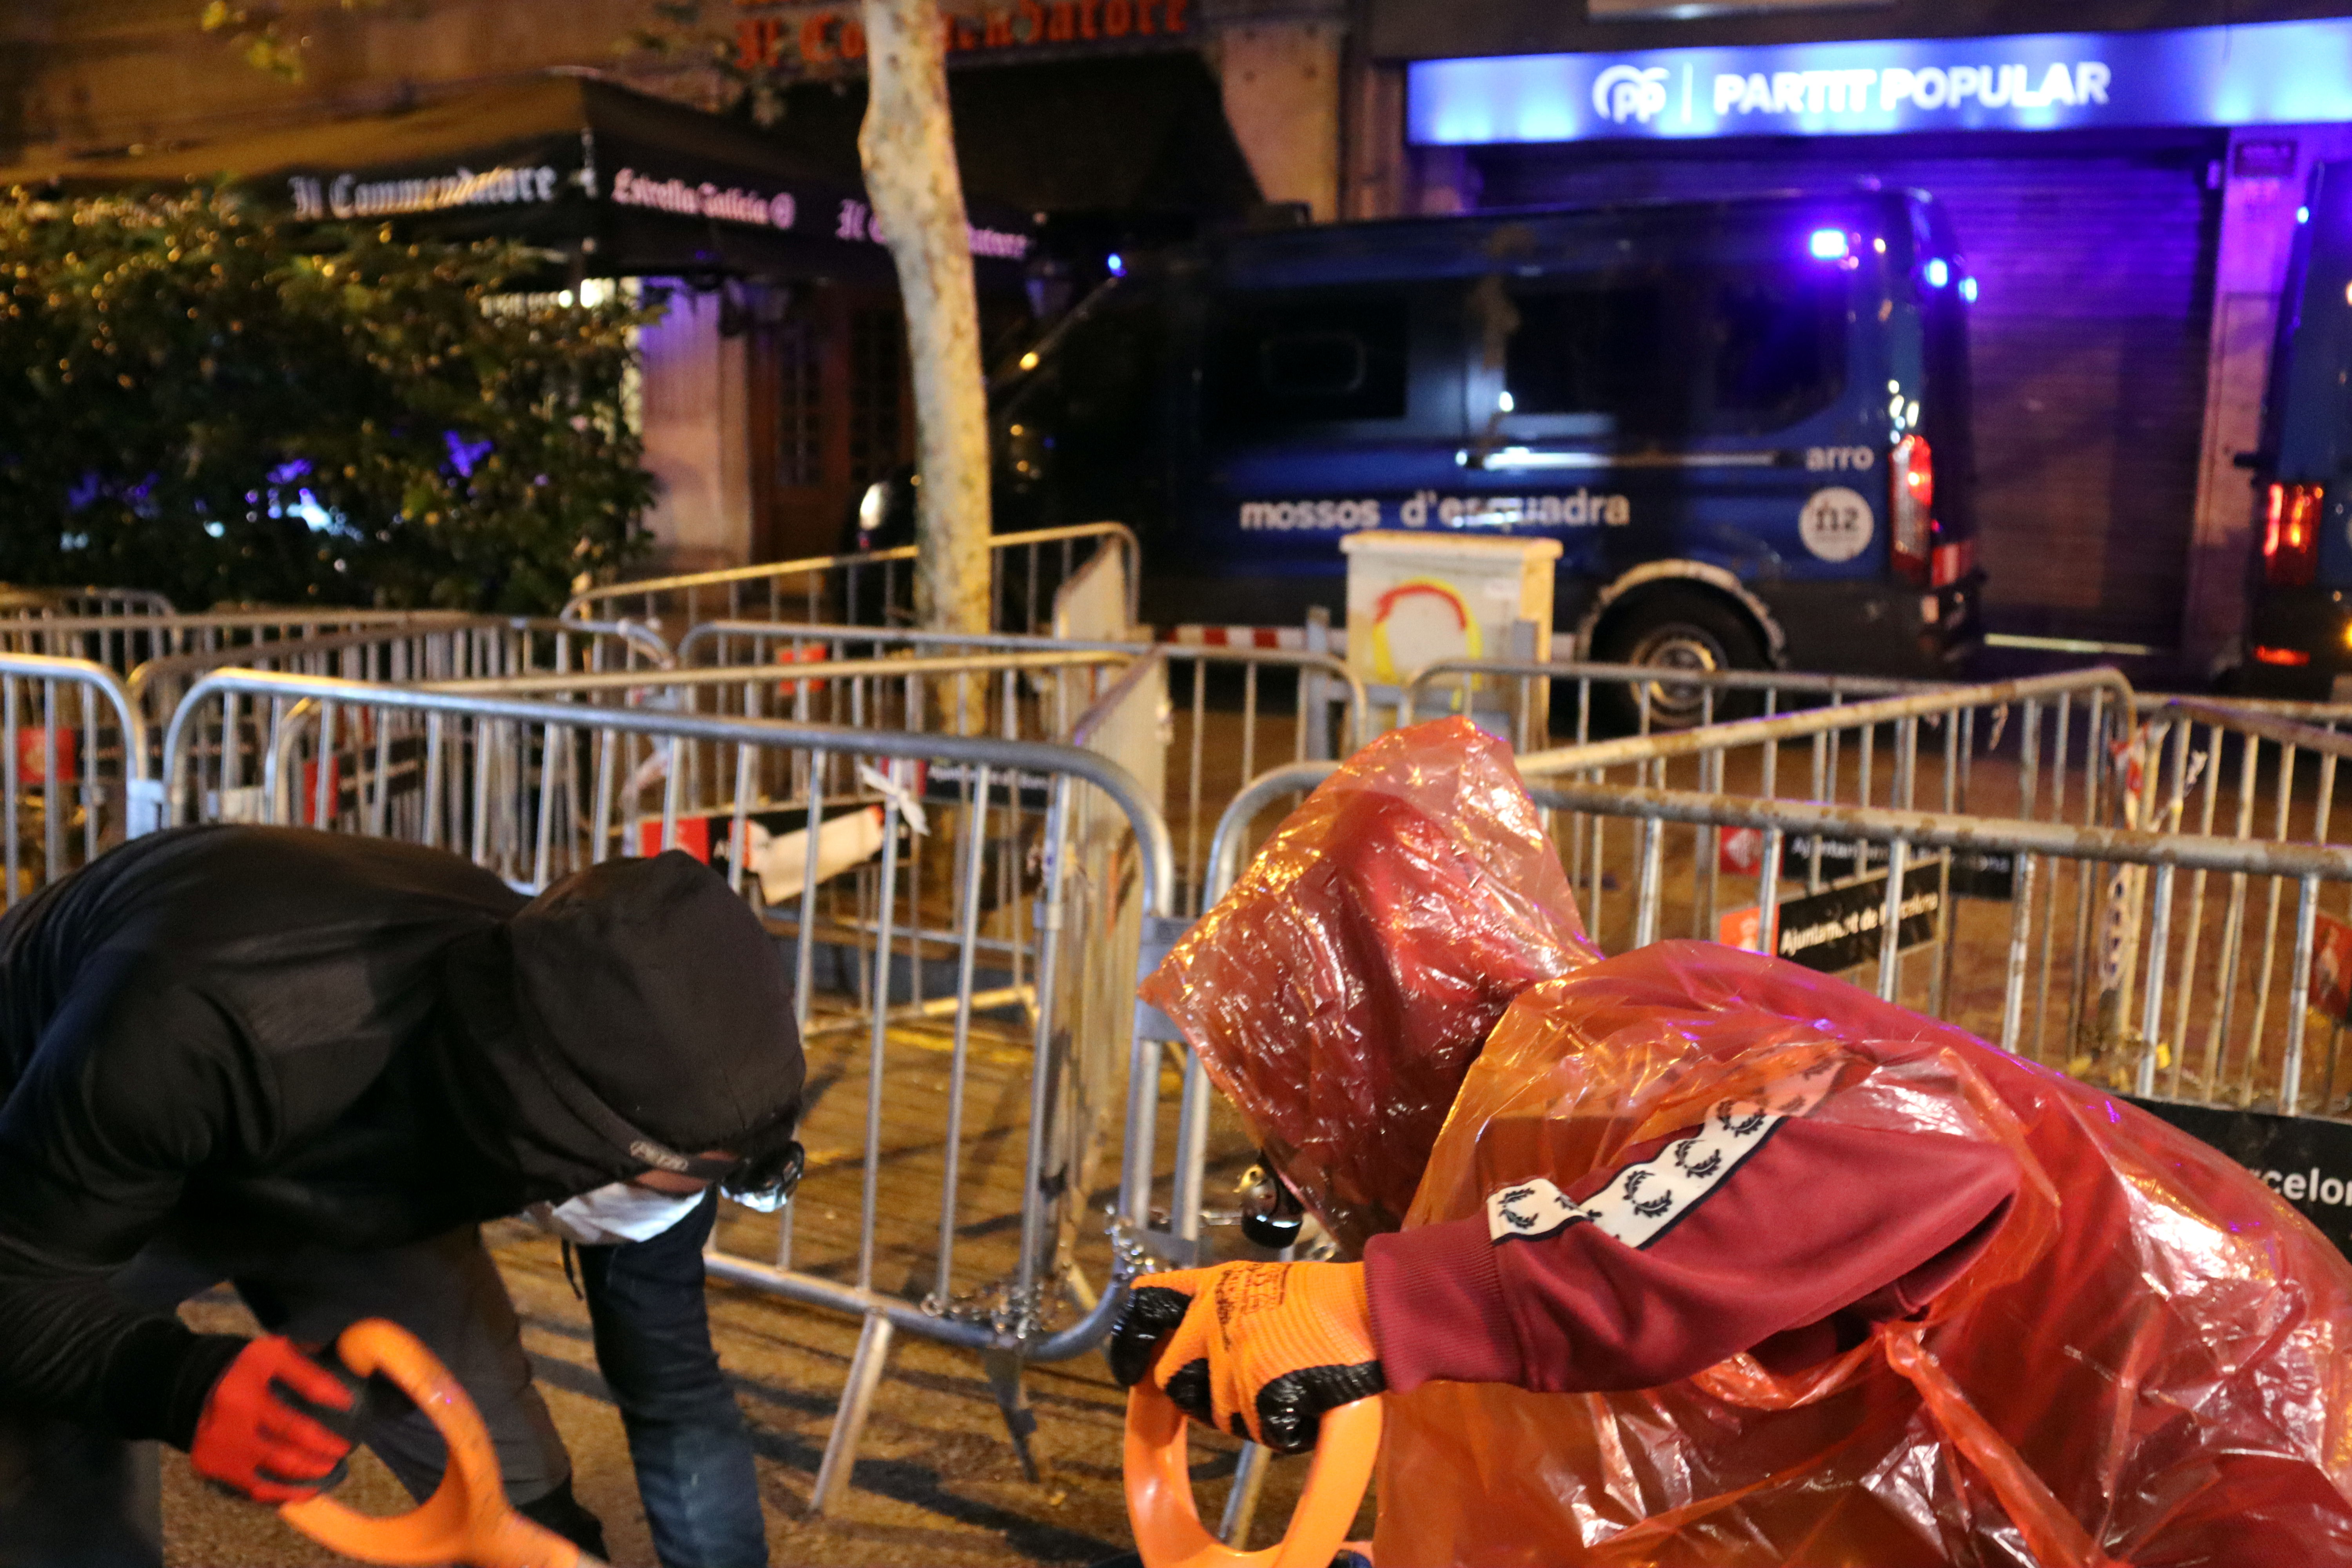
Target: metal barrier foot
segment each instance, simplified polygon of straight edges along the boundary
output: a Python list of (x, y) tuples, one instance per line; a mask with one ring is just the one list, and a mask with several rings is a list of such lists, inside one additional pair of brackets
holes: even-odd
[(1017, 1352), (1006, 1349), (983, 1352), (983, 1364), (991, 1387), (1027, 1480), (1034, 1483), (1041, 1479), (1031, 1440), (1037, 1426), (1037, 1417), (1028, 1403), (1023, 1381), (1024, 1362)]
[(851, 1364), (843, 1399), (831, 1430), (812, 1497), (811, 1512), (820, 1517), (828, 1515), (840, 1495), (847, 1487), (872, 1402), (884, 1372), (895, 1331), (889, 1319), (876, 1313), (866, 1318)]
[(1245, 1552), (1266, 1474), (1269, 1451), (1255, 1442), (1245, 1442), (1241, 1451), (1218, 1532), (1220, 1538), (1228, 1547)]

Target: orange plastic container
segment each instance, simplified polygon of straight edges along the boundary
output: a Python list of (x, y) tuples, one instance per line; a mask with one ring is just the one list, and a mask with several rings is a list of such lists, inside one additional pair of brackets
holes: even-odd
[(1255, 1552), (1241, 1551), (1216, 1541), (1201, 1523), (1191, 1483), (1186, 1415), (1148, 1378), (1130, 1391), (1124, 1437), (1124, 1468), (1127, 1503), (1139, 1553), (1147, 1568), (1328, 1568), (1362, 1502), (1381, 1444), (1383, 1412), (1380, 1398), (1360, 1401), (1327, 1414), (1304, 1489), (1281, 1543)]
[(401, 1388), (431, 1419), (446, 1442), (450, 1460), (440, 1485), (426, 1501), (406, 1514), (380, 1518), (360, 1513), (322, 1494), (280, 1506), (281, 1515), (305, 1534), (339, 1553), (368, 1563), (401, 1565), (461, 1563), (478, 1568), (596, 1568), (577, 1547), (516, 1513), (508, 1501), (492, 1444), (476, 1409), (455, 1378), (409, 1332), (384, 1320), (364, 1320), (343, 1331), (336, 1348), (346, 1368), (362, 1376), (381, 1373)]

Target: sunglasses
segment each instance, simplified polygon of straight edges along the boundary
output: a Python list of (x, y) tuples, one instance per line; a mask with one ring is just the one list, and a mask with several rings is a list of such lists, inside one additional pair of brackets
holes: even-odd
[(790, 1201), (805, 1171), (805, 1154), (803, 1145), (795, 1140), (767, 1154), (738, 1162), (732, 1173), (718, 1181), (721, 1194), (758, 1212), (773, 1212)]
[(775, 1150), (761, 1155), (731, 1160), (681, 1153), (640, 1138), (630, 1144), (630, 1152), (654, 1167), (713, 1184), (725, 1197), (760, 1212), (774, 1212), (789, 1202), (805, 1170), (805, 1151), (798, 1140), (789, 1141)]

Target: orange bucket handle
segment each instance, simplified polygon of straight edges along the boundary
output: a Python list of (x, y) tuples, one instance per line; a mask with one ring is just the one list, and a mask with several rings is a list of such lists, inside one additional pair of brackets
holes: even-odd
[(1358, 1401), (1323, 1415), (1321, 1435), (1298, 1502), (1282, 1542), (1256, 1552), (1239, 1551), (1216, 1540), (1201, 1523), (1191, 1483), (1186, 1416), (1148, 1378), (1130, 1390), (1124, 1436), (1124, 1477), (1129, 1513), (1139, 1554), (1147, 1568), (1327, 1568), (1343, 1544), (1370, 1483), (1382, 1433), (1384, 1409), (1379, 1397)]
[(413, 1335), (388, 1321), (374, 1318), (355, 1322), (340, 1336), (336, 1348), (346, 1368), (361, 1377), (381, 1373), (400, 1388), (424, 1411), (445, 1438), (450, 1458), (441, 1482), (428, 1500), (405, 1514), (380, 1518), (358, 1512), (320, 1494), (280, 1506), (280, 1515), (310, 1538), (338, 1553), (370, 1563), (396, 1565), (464, 1563), (478, 1568), (591, 1568), (593, 1563), (568, 1542), (516, 1513), (507, 1500), (494, 1448), (476, 1408), (455, 1378)]

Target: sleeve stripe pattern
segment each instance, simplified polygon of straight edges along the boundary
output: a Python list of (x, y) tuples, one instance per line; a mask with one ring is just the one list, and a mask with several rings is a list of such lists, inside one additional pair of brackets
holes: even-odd
[(1654, 1244), (1690, 1214), (1763, 1146), (1783, 1121), (1810, 1112), (1827, 1095), (1835, 1079), (1834, 1063), (1775, 1087), (1767, 1098), (1771, 1107), (1745, 1100), (1726, 1100), (1712, 1108), (1697, 1131), (1665, 1146), (1649, 1159), (1620, 1169), (1605, 1187), (1580, 1204), (1570, 1199), (1552, 1181), (1539, 1177), (1496, 1190), (1486, 1201), (1491, 1241), (1540, 1240), (1580, 1223), (1591, 1223), (1617, 1242), (1639, 1250)]

